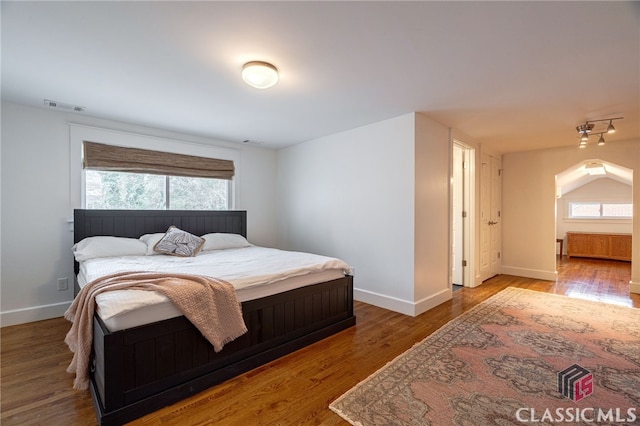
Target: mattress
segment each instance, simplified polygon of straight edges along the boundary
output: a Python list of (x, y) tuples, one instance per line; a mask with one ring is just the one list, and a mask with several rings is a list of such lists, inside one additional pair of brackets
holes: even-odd
[[(143, 256), (123, 256), (91, 259), (80, 263), (80, 271), (78, 275), (78, 283), (81, 287), (98, 278), (117, 272), (140, 271), (193, 274), (207, 276), (225, 280), (234, 286), (240, 302), (255, 299), (301, 287), (339, 278), (350, 272), (349, 266), (340, 259), (307, 253), (281, 250), (256, 246), (203, 252), (193, 257), (182, 257), (161, 255)], [(157, 292), (138, 290), (120, 290), (101, 293), (96, 298), (96, 311), (110, 331), (116, 331), (175, 317), (182, 315), (176, 306), (165, 296)]]

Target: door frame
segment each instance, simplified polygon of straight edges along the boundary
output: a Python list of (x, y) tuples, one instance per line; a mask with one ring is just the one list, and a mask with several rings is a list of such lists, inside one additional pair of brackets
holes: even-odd
[[(475, 260), (476, 256), (475, 249), (475, 225), (476, 211), (475, 207), (476, 191), (476, 149), (455, 138), (453, 138), (451, 147), (451, 177), (450, 218), (450, 261), (451, 267), (449, 280), (451, 286), (453, 283), (453, 269), (454, 265), (453, 252), (454, 224), (454, 196), (454, 185), (461, 185), (456, 190), (462, 191), (462, 210), (466, 212), (466, 216), (459, 223), (461, 228), (458, 232), (462, 232), (462, 259), (467, 261), (462, 270), (462, 285), (466, 287), (475, 287)], [(462, 182), (457, 182), (454, 178), (454, 149), (461, 149), (464, 161)]]

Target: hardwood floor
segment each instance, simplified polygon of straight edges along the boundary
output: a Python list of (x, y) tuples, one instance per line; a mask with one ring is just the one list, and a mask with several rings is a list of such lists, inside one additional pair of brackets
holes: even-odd
[[(130, 423), (134, 425), (207, 425), (211, 424), (234, 425), (299, 425), (303, 424), (348, 425), (328, 408), (329, 403), (359, 382), (458, 315), (506, 287), (512, 286), (594, 300), (640, 307), (640, 294), (629, 294), (630, 262), (566, 258), (558, 261), (559, 279), (554, 282), (502, 275), (492, 278), (475, 289), (463, 288), (453, 293), (453, 299), (415, 318), (409, 317), (359, 302), (355, 304), (357, 326), (216, 386), (199, 394)], [(1, 328), (1, 383), (0, 422), (4, 425), (97, 425), (89, 392), (72, 391), (72, 376), (65, 371), (72, 356), (62, 340), (70, 326), (66, 320), (59, 318), (40, 322)]]

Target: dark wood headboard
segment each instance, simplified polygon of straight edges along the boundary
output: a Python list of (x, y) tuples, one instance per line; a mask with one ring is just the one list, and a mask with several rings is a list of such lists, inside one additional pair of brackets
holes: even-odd
[[(74, 244), (87, 237), (96, 236), (112, 236), (134, 238), (138, 238), (144, 234), (164, 232), (172, 225), (198, 236), (215, 232), (240, 234), (247, 237), (246, 211), (220, 210), (222, 211), (178, 210), (102, 210), (74, 209)], [(78, 272), (78, 264), (74, 269)]]

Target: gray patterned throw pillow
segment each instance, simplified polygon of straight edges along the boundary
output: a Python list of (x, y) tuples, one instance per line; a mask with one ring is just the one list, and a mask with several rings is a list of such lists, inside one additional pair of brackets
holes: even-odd
[(171, 255), (186, 257), (195, 256), (201, 249), (205, 241), (203, 238), (194, 235), (180, 229), (172, 225), (169, 228), (163, 237), (158, 241), (154, 247), (155, 252)]

